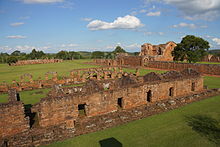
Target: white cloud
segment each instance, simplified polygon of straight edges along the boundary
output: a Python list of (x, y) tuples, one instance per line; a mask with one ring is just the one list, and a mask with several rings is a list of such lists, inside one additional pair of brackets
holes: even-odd
[(83, 18), (80, 20), (87, 21), (91, 21), (93, 19), (91, 18)]
[(99, 20), (94, 20), (90, 22), (87, 26), (90, 30), (99, 30), (116, 29), (135, 29), (139, 27), (143, 26), (143, 25), (139, 19), (137, 17), (129, 15), (127, 15), (123, 17), (118, 17), (117, 19), (112, 22), (107, 22)]
[(77, 44), (69, 43), (71, 44), (63, 44), (59, 47), (66, 48), (68, 48), (80, 46)]
[(124, 46), (129, 49), (137, 49), (138, 48), (139, 50), (140, 47), (141, 46), (136, 43), (133, 44), (128, 45)]
[(6, 38), (11, 39), (22, 39), (26, 38), (26, 36), (16, 35), (12, 35), (10, 36), (6, 36)]
[(149, 12), (145, 15), (150, 16), (160, 16), (161, 14), (161, 12), (159, 11), (155, 12)]
[(204, 1), (198, 0), (189, 0), (191, 1), (185, 0), (161, 0), (168, 4), (170, 4), (176, 6), (179, 10), (183, 12), (184, 16), (186, 19), (195, 20), (199, 19), (208, 20), (212, 20), (219, 16), (220, 16), (220, 0), (202, 0)]
[(213, 41), (218, 45), (220, 45), (220, 38), (213, 38), (212, 41)]
[(12, 23), (9, 25), (15, 27), (18, 26), (23, 25), (25, 23), (23, 22), (18, 22), (14, 23)]
[(161, 36), (165, 34), (164, 32), (155, 32), (143, 31), (144, 35), (148, 35), (146, 36), (151, 35), (161, 35)]
[(185, 28), (183, 27), (192, 29), (201, 28), (207, 28), (207, 26), (205, 25), (198, 25), (191, 23), (186, 23), (182, 22), (178, 24), (171, 26), (174, 28)]
[(171, 26), (174, 28), (187, 27), (193, 29), (197, 27), (195, 26), (197, 25), (193, 24), (184, 23), (183, 22), (176, 25)]
[(41, 3), (51, 3), (64, 2), (64, 0), (22, 0), (23, 2), (28, 4)]

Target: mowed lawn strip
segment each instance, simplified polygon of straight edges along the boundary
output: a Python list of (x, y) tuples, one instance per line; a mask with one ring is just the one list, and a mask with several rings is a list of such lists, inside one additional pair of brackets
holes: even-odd
[[(53, 143), (48, 147), (70, 147), (74, 146), (81, 147), (100, 147), (99, 141), (113, 137), (123, 145), (123, 147), (159, 147), (157, 146), (168, 147), (172, 146), (179, 147), (215, 147), (216, 145), (205, 137), (198, 134), (197, 132), (193, 131), (191, 127), (187, 125), (187, 117), (199, 114), (202, 115), (207, 115), (216, 119), (220, 122), (220, 108), (219, 110), (220, 102), (220, 96), (217, 96), (197, 102), (196, 102), (177, 109), (156, 115), (140, 120), (134, 121), (123, 125), (97, 132), (79, 136), (65, 141)], [(107, 145), (111, 146), (110, 144)]]
[(66, 61), (59, 63), (40, 64), (29, 65), (19, 66), (8, 66), (8, 64), (0, 64), (0, 83), (2, 83), (4, 81), (8, 83), (10, 83), (14, 80), (20, 81), (20, 76), (26, 73), (29, 73), (33, 75), (33, 79), (35, 80), (39, 78), (37, 77), (41, 77), (43, 80), (45, 77), (45, 73), (52, 71), (58, 73), (58, 76), (69, 76), (72, 69), (86, 68), (99, 67), (95, 65), (83, 64), (85, 62), (90, 62), (93, 60), (73, 60), (71, 61)]

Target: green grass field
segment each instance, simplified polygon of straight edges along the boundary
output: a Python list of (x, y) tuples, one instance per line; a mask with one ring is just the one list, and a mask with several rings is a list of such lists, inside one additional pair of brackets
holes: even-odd
[(59, 76), (69, 76), (72, 69), (85, 68), (98, 67), (94, 65), (84, 64), (82, 63), (86, 62), (90, 62), (93, 60), (75, 60), (71, 61), (65, 61), (61, 63), (39, 64), (32, 65), (16, 66), (9, 66), (6, 64), (0, 64), (0, 83), (2, 83), (4, 81), (9, 83), (13, 81), (14, 80), (20, 81), (20, 76), (26, 73), (29, 73), (33, 75), (33, 79), (38, 79), (38, 77), (41, 77), (43, 80), (45, 77), (45, 73), (51, 71), (59, 72), (58, 73)]
[[(140, 120), (135, 121), (116, 127), (97, 132), (79, 136), (62, 142), (57, 142), (48, 146), (51, 147), (74, 147), (72, 146), (81, 147), (100, 147), (99, 141), (109, 138), (114, 138), (118, 141), (125, 147), (187, 147), (212, 147), (219, 146), (219, 144), (217, 145), (213, 142), (208, 140), (211, 135), (205, 134), (203, 136), (198, 133), (198, 131), (194, 131), (188, 124), (188, 117), (191, 117), (195, 115), (207, 116), (217, 120), (219, 123), (220, 119), (220, 108), (219, 110), (220, 102), (220, 96), (216, 96), (208, 99), (190, 104), (175, 110), (174, 110), (156, 115)], [(204, 121), (200, 119), (198, 123), (202, 130)], [(111, 147), (111, 142), (110, 144), (105, 145)]]

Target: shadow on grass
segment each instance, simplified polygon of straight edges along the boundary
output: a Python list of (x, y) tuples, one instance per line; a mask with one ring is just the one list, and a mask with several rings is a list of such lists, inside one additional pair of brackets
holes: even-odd
[(104, 139), (99, 141), (100, 146), (103, 147), (122, 147), (122, 143), (120, 142), (116, 139), (112, 137), (110, 138)]
[(192, 115), (194, 116), (186, 117), (188, 126), (190, 126), (192, 129), (193, 130), (202, 136), (205, 137), (212, 142), (213, 142), (217, 145), (220, 145), (220, 126), (218, 121), (209, 116), (205, 115)]

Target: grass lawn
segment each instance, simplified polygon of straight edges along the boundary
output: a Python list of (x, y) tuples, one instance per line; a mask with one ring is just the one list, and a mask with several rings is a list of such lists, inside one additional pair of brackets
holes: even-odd
[[(142, 146), (159, 147), (161, 146), (166, 147), (187, 147), (185, 146), (194, 147), (212, 147), (219, 146), (208, 140), (208, 137), (202, 136), (196, 131), (195, 131), (187, 124), (188, 117), (196, 115), (206, 116), (211, 117), (219, 122), (220, 120), (220, 108), (219, 110), (220, 102), (220, 95), (212, 98), (190, 104), (175, 110), (174, 110), (156, 115), (140, 120), (135, 121), (116, 127), (97, 132), (79, 136), (62, 142), (57, 142), (48, 146), (51, 147), (70, 147), (74, 146), (81, 147), (100, 147), (99, 141), (110, 138), (114, 138), (121, 143), (124, 147), (144, 147)], [(106, 146), (111, 146), (111, 144), (106, 144)]]
[(205, 64), (220, 64), (220, 62), (198, 62), (196, 63)]
[[(19, 92), (20, 97), (21, 101), (25, 104), (34, 104), (40, 101), (41, 98), (44, 98), (51, 89), (36, 89), (38, 90), (26, 91)], [(3, 94), (1, 95), (0, 96), (0, 103), (4, 103), (8, 102), (8, 96), (7, 94)]]
[(33, 75), (33, 79), (37, 79), (38, 77), (42, 77), (43, 80), (46, 72), (53, 71), (58, 72), (58, 75), (62, 76), (66, 76), (70, 75), (70, 71), (73, 69), (84, 68), (98, 67), (94, 65), (84, 64), (81, 63), (85, 62), (90, 62), (93, 60), (74, 60), (72, 61), (65, 61), (61, 63), (40, 64), (31, 65), (17, 66), (9, 66), (6, 64), (0, 64), (0, 83), (4, 82), (2, 81), (8, 82), (12, 82), (12, 80), (15, 80), (20, 81), (20, 76), (26, 73), (29, 73)]

